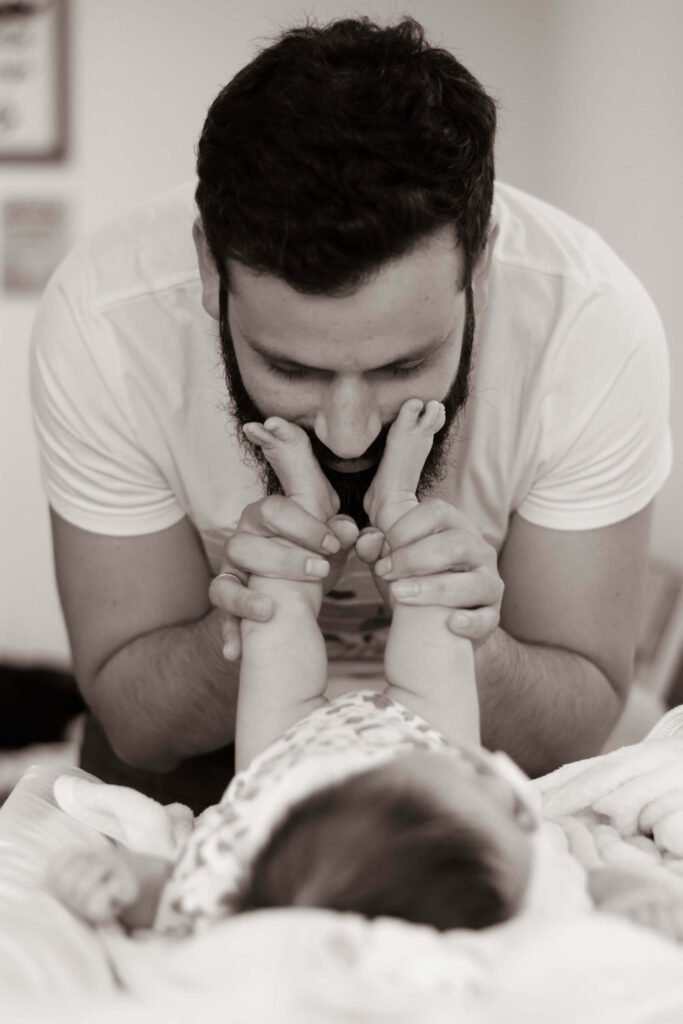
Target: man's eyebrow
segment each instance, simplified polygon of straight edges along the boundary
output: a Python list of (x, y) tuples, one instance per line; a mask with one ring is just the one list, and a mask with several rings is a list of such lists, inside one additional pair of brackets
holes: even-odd
[[(287, 357), (282, 354), (269, 350), (267, 346), (241, 331), (244, 341), (261, 357), (268, 361), (288, 368), (315, 372), (320, 369)], [(379, 367), (373, 368), (373, 372), (388, 370), (406, 363), (419, 361), (433, 354), (447, 339), (448, 336), (433, 339), (424, 345), (422, 345)]]

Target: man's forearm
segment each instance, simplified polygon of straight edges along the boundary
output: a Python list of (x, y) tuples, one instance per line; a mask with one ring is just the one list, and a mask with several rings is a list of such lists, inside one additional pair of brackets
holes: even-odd
[(119, 757), (126, 762), (144, 770), (169, 771), (185, 759), (220, 747), (234, 739), (239, 666), (226, 662), (222, 655), (220, 613), (215, 609), (196, 622), (156, 630), (135, 639), (112, 655), (100, 670), (88, 693), (88, 700)]
[(565, 763), (598, 753), (617, 719), (624, 703), (603, 673), (585, 657), (562, 649), (520, 643), (499, 628), (476, 655), (476, 669), (481, 711), (482, 742), (487, 749), (503, 749), (534, 778)]

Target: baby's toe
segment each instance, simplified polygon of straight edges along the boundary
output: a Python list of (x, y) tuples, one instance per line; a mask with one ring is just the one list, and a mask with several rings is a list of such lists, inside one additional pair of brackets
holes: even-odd
[(410, 399), (403, 403), (395, 420), (390, 429), (390, 436), (395, 436), (413, 431), (418, 425), (425, 409), (425, 403), (419, 399)]
[(416, 490), (423, 467), (432, 446), (434, 435), (443, 424), (445, 415), (441, 402), (431, 401), (425, 404), (419, 400), (411, 399), (403, 405), (387, 436), (385, 451), (380, 469), (384, 468), (387, 485), (403, 491), (407, 489)]
[(408, 440), (414, 435), (432, 437), (443, 426), (445, 418), (445, 410), (443, 404), (436, 400), (431, 400), (426, 403), (419, 399), (409, 399), (403, 404), (389, 432), (387, 440), (400, 441)]
[(430, 400), (425, 407), (417, 425), (418, 428), (432, 438), (438, 432), (442, 429), (445, 423), (446, 415), (444, 406), (441, 402), (434, 400)]

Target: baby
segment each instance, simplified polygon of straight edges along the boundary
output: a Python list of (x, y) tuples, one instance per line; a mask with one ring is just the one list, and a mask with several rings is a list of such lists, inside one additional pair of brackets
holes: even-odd
[[(53, 884), (64, 901), (92, 922), (117, 918), (130, 928), (154, 926), (169, 933), (187, 934), (231, 913), (272, 906), (315, 906), (357, 912), (371, 918), (387, 915), (444, 929), (459, 927), (480, 928), (506, 920), (518, 910), (527, 888), (531, 863), (531, 833), (537, 822), (534, 799), (526, 779), (504, 755), (491, 755), (481, 748), (472, 643), (451, 634), (446, 625), (448, 609), (395, 606), (385, 654), (386, 683), (381, 691), (356, 691), (328, 701), (326, 648), (317, 622), (323, 585), (252, 576), (248, 586), (271, 596), (277, 609), (269, 623), (242, 623), (242, 658), (236, 732), (236, 775), (220, 803), (204, 812), (175, 864), (113, 846), (108, 856), (77, 855), (63, 858), (53, 872)], [(445, 416), (440, 402), (411, 399), (404, 404), (389, 432), (383, 458), (364, 502), (371, 523), (384, 532), (417, 504), (416, 490), (425, 459)], [(285, 493), (323, 521), (336, 511), (336, 497), (314, 458), (306, 435), (298, 426), (273, 418), (244, 428), (246, 436), (261, 449), (279, 477)]]

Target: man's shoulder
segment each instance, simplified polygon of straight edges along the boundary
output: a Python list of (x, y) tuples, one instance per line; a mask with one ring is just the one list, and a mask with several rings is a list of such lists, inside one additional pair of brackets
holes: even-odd
[(173, 288), (198, 281), (198, 272), (192, 236), (192, 224), (196, 213), (191, 182), (154, 197), (97, 229), (77, 243), (58, 269), (55, 278), (66, 292), (86, 302), (91, 312), (97, 313), (122, 303), (142, 300), (147, 296), (155, 296)]
[(497, 228), (494, 257), (499, 267), (513, 271), (522, 271), (557, 279), (558, 284), (569, 279), (580, 285), (595, 287), (608, 282), (619, 281), (626, 269), (618, 256), (594, 229), (550, 203), (508, 184), (497, 182), (492, 219)]

